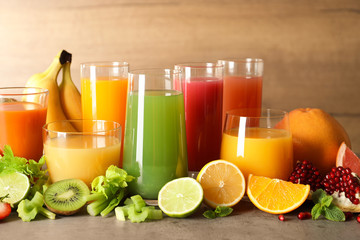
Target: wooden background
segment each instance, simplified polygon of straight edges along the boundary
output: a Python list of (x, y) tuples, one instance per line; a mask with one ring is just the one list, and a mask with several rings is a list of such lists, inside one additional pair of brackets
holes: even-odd
[(162, 67), (171, 67), (174, 63), (204, 61), (214, 61), (221, 58), (259, 57), (264, 59), (265, 65), (263, 96), (263, 106), (289, 110), (300, 107), (316, 107), (321, 108), (335, 116), (346, 129), (353, 143), (353, 150), (360, 153), (360, 7), (360, 1), (356, 0), (300, 0), (147, 0), (101, 0), (97, 1), (85, 0), (67, 0), (57, 1), (39, 0), (27, 1), (15, 0), (7, 1), (1, 0), (0, 5), (0, 86), (23, 86), (32, 73), (44, 71), (58, 51), (65, 49), (73, 54), (72, 74), (75, 82), (79, 87), (79, 63), (87, 61), (116, 60), (129, 62), (131, 69)]

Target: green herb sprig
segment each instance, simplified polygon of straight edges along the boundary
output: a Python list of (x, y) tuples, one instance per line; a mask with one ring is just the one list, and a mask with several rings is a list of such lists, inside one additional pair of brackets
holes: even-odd
[(219, 217), (224, 217), (230, 215), (233, 211), (233, 209), (229, 207), (223, 206), (217, 206), (215, 210), (208, 210), (203, 213), (203, 216), (209, 219), (213, 219)]
[(322, 214), (326, 219), (333, 221), (344, 221), (346, 220), (345, 215), (339, 208), (332, 203), (333, 199), (333, 197), (329, 195), (327, 195), (325, 191), (321, 189), (317, 189), (312, 195), (312, 199), (315, 204), (311, 211), (312, 219), (315, 220), (319, 218)]

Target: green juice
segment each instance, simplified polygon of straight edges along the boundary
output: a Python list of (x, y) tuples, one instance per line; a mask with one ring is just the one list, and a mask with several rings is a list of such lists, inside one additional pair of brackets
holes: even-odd
[(143, 198), (150, 199), (157, 199), (159, 190), (169, 181), (176, 178), (187, 176), (187, 156), (184, 108), (184, 100), (182, 92), (165, 90), (159, 91), (148, 91), (139, 95), (138, 92), (130, 92), (128, 96), (124, 142), (123, 168), (131, 175), (137, 178), (129, 184), (129, 189), (132, 194), (140, 194)]

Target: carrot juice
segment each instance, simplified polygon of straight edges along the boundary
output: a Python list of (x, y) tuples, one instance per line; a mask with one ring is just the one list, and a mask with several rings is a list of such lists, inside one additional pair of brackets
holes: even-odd
[[(243, 135), (239, 133), (239, 129), (235, 128), (224, 131), (222, 139), (221, 152), (221, 159), (227, 160), (237, 165), (244, 175), (246, 180), (250, 173), (255, 175), (286, 180), (290, 176), (293, 166), (292, 139), (291, 134), (289, 131), (282, 129), (260, 128), (255, 127), (253, 128), (246, 128), (245, 132)], [(241, 135), (246, 137), (241, 137)]]
[[(122, 140), (124, 135), (125, 121), (126, 107), (128, 78), (116, 78), (110, 79), (106, 77), (98, 77), (96, 81), (92, 81), (88, 78), (81, 79), (82, 105), (83, 119), (105, 120), (114, 121), (120, 123), (122, 130)], [(122, 155), (122, 147), (121, 149), (121, 157)]]
[(8, 102), (0, 103), (0, 146), (1, 150), (6, 144), (10, 146), (15, 156), (23, 157), (29, 159), (39, 160), (43, 154), (42, 127), (46, 121), (47, 108), (40, 104), (31, 102), (20, 102), (17, 101), (13, 102)]

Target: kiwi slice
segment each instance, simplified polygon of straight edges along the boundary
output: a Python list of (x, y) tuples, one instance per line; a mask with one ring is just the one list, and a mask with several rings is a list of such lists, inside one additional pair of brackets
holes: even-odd
[(62, 180), (54, 183), (48, 187), (44, 193), (44, 200), (47, 207), (53, 212), (62, 215), (71, 215), (79, 211), (86, 203), (86, 197), (91, 193), (88, 187), (82, 180), (76, 179), (65, 179), (67, 180)]

